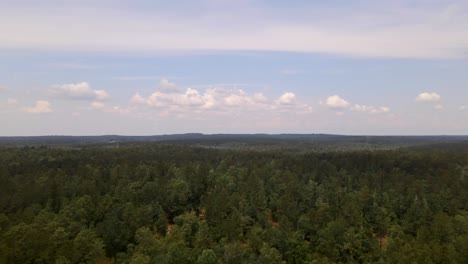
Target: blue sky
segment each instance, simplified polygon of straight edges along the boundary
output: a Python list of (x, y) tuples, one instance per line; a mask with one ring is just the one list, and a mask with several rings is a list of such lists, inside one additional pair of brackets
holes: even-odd
[(370, 1), (305, 1), (205, 0), (198, 1), (127, 1), (52, 1), (1, 1), (0, 9), (0, 135), (87, 135), (108, 134), (141, 135), (194, 132), (213, 133), (321, 133), (389, 135), (440, 134), (468, 134), (468, 19), (465, 15), (468, 10), (466, 1)]

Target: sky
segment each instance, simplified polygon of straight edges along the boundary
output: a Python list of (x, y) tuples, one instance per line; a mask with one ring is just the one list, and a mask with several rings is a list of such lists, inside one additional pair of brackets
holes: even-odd
[(468, 135), (468, 2), (434, 0), (354, 1), (204, 0), (159, 1), (139, 0), (63, 1), (1, 0), (0, 8), (0, 136), (71, 135), (152, 135), (182, 133), (323, 133), (357, 135)]

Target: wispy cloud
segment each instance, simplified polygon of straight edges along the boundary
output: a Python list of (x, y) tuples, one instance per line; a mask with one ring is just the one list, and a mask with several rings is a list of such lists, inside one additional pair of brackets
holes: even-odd
[(104, 65), (91, 64), (75, 62), (70, 62), (66, 63), (51, 63), (44, 65), (46, 66), (56, 68), (64, 69), (81, 70), (93, 70), (104, 67), (102, 66)]
[(283, 75), (296, 75), (302, 73), (302, 71), (291, 69), (285, 69), (280, 72)]
[(7, 104), (10, 105), (18, 105), (18, 101), (17, 100), (12, 98), (8, 98), (7, 100)]
[(95, 101), (91, 103), (91, 108), (94, 109), (101, 109), (105, 107), (105, 104), (103, 102)]
[(17, 100), (12, 98), (8, 98), (7, 100), (0, 100), (0, 113), (9, 112), (16, 110), (18, 108), (19, 104)]
[(438, 104), (434, 106), (434, 109), (439, 110), (443, 110), (445, 108), (442, 104)]
[(363, 112), (373, 114), (377, 114), (388, 113), (390, 112), (390, 108), (383, 106), (378, 107), (372, 106), (355, 104), (351, 109), (351, 110), (359, 112)]
[[(331, 53), (352, 56), (381, 57), (441, 58), (466, 57), (468, 50), (468, 27), (467, 6), (461, 1), (454, 4), (442, 2), (436, 6), (431, 4), (414, 6), (400, 2), (398, 5), (387, 2), (377, 5), (371, 2), (362, 5), (363, 9), (335, 6), (319, 7), (308, 4), (287, 13), (279, 12), (280, 8), (272, 4), (256, 3), (256, 7), (232, 4), (228, 6), (221, 4), (214, 5), (198, 10), (181, 10), (179, 6), (168, 9), (167, 5), (155, 6), (149, 10), (143, 9), (125, 13), (115, 8), (106, 8), (76, 4), (72, 6), (49, 6), (45, 4), (41, 7), (28, 8), (6, 5), (0, 8), (0, 48), (15, 49), (50, 49), (92, 51), (122, 51), (143, 52), (163, 50), (202, 50), (233, 51), (252, 50)], [(232, 5), (238, 11), (233, 14)], [(51, 7), (57, 12), (50, 12)]]

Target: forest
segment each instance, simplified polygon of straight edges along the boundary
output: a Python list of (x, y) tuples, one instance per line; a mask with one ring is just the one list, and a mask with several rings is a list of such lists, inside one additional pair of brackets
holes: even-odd
[(465, 263), (468, 258), (468, 149), (464, 144), (419, 146), (412, 148), (349, 148), (344, 150), (335, 148), (285, 150), (278, 146), (257, 150), (253, 147), (209, 147), (198, 144), (175, 144), (164, 142), (128, 142), (120, 144), (93, 144), (76, 146), (10, 145), (0, 147), (0, 263), (194, 263), (198, 264), (281, 263)]

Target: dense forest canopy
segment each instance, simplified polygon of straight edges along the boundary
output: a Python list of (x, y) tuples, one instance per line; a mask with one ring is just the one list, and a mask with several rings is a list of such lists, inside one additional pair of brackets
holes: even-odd
[(154, 142), (56, 147), (40, 146), (0, 147), (0, 263), (280, 263), (466, 263), (468, 257), (468, 154), (466, 143), (383, 150), (355, 149), (339, 151), (323, 148), (319, 151), (308, 151), (302, 147), (297, 151), (286, 151), (277, 146), (259, 151), (233, 144), (223, 148), (202, 146), (197, 142), (189, 144), (171, 144)]

